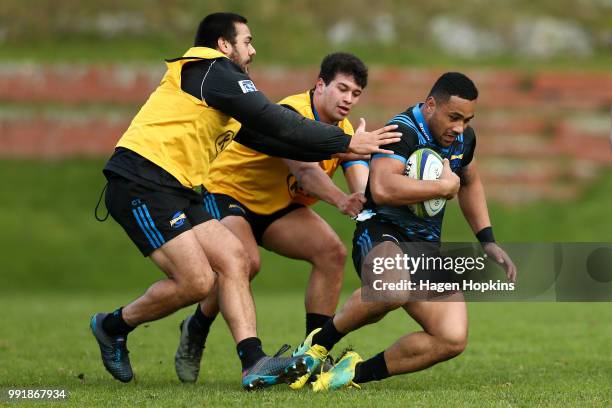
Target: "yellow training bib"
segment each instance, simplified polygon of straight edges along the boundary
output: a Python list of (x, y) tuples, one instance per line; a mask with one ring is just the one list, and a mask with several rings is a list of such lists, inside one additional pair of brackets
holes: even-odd
[[(204, 183), (207, 190), (213, 193), (226, 194), (236, 199), (252, 211), (259, 214), (270, 214), (286, 207), (293, 202), (309, 205), (314, 204), (318, 199), (308, 195), (299, 188), (297, 181), (281, 158), (269, 156), (246, 147), (236, 142), (232, 142), (228, 148), (214, 162)], [(310, 91), (301, 94), (290, 96), (280, 101), (279, 104), (288, 105), (307, 118), (314, 119)], [(339, 165), (339, 159), (331, 159), (318, 162), (322, 169), (331, 177)], [(346, 118), (337, 124), (346, 134), (353, 135), (354, 131), (350, 122)]]

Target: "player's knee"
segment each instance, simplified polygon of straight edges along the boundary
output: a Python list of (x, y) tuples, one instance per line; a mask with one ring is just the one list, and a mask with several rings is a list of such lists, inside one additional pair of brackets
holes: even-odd
[(314, 256), (313, 263), (322, 263), (326, 270), (331, 266), (336, 267), (339, 271), (343, 270), (347, 254), (346, 248), (340, 240), (336, 237), (335, 239), (331, 239), (323, 242), (320, 249)]
[(440, 344), (440, 355), (441, 359), (445, 360), (453, 358), (461, 354), (465, 349), (467, 345), (467, 335), (459, 333), (455, 333), (453, 334), (448, 334), (439, 338)]
[(189, 304), (201, 301), (202, 300), (207, 297), (214, 287), (215, 281), (214, 274), (210, 273), (211, 274), (200, 274), (183, 283), (180, 292), (185, 304)]
[(337, 240), (334, 244), (332, 248), (332, 257), (335, 262), (343, 268), (346, 260), (347, 254), (347, 250), (343, 243), (339, 240)]
[(248, 279), (250, 275), (252, 266), (250, 258), (244, 248), (240, 245), (232, 245), (224, 249), (224, 255), (222, 260), (217, 266), (217, 273), (219, 273), (222, 278), (233, 279)]
[(259, 258), (253, 259), (253, 257), (250, 257), (249, 262), (249, 280), (253, 280), (254, 278), (257, 274), (259, 272), (261, 263)]

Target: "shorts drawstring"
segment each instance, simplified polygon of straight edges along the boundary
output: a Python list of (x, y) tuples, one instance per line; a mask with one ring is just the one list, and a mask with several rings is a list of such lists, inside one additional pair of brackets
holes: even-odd
[(102, 222), (106, 221), (109, 215), (109, 212), (107, 208), (107, 213), (105, 217), (101, 219), (98, 215), (98, 210), (104, 194), (107, 188), (108, 184), (108, 181), (103, 188), (100, 195), (99, 199), (94, 210), (94, 217), (95, 217), (97, 221)]

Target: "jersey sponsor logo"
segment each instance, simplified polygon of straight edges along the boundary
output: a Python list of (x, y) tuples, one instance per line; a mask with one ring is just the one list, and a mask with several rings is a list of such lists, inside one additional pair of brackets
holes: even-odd
[(421, 129), (422, 134), (427, 136), (427, 133), (425, 129), (423, 124), (419, 122), (418, 124), (419, 126), (420, 131)]
[(251, 80), (240, 80), (242, 81), (238, 81), (238, 83), (243, 93), (255, 92), (258, 90), (257, 89), (254, 84)]
[(463, 152), (462, 154), (456, 155), (452, 155), (450, 158), (450, 160), (461, 159), (463, 158)]
[(226, 148), (233, 139), (234, 137), (234, 132), (229, 130), (222, 134), (217, 137), (215, 143), (216, 149), (218, 154)]
[(175, 213), (170, 221), (170, 227), (174, 229), (178, 229), (179, 228), (184, 224), (186, 220), (186, 216), (184, 212), (180, 211)]
[(237, 204), (236, 204), (233, 203), (228, 205), (228, 210), (229, 210), (235, 213), (237, 212), (241, 212), (242, 214), (246, 214), (246, 212), (243, 207)]

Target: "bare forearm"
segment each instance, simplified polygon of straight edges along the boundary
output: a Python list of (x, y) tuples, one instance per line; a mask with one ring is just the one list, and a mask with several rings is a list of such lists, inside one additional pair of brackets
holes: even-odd
[(328, 175), (319, 168), (313, 168), (302, 172), (300, 175), (296, 176), (301, 188), (306, 192), (311, 195), (329, 203), (330, 204), (336, 206), (346, 197), (346, 194), (336, 186)]
[(444, 196), (442, 183), (438, 180), (415, 180), (403, 175), (393, 174), (386, 174), (383, 180), (373, 180), (371, 184), (372, 194), (375, 202), (380, 205), (388, 205), (397, 206), (413, 204)]
[(464, 216), (474, 233), (479, 231), (486, 227), (491, 225), (484, 189), (483, 185), (478, 177), (474, 178), (470, 183), (462, 186), (459, 191), (458, 196), (460, 207)]
[(354, 164), (349, 167), (344, 172), (348, 187), (351, 193), (365, 193), (366, 186), (368, 181), (369, 169), (367, 165), (359, 164)]

